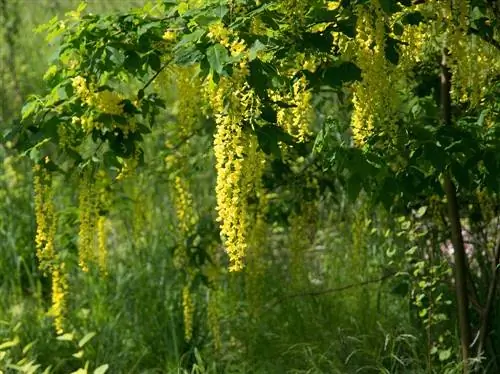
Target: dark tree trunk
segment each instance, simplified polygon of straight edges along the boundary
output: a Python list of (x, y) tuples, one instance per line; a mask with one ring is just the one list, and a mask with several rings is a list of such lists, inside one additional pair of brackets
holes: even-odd
[[(452, 242), (454, 250), (454, 274), (459, 328), (461, 343), (462, 358), (464, 362), (464, 373), (469, 372), (467, 361), (470, 357), (471, 330), (469, 321), (468, 304), (467, 277), (468, 272), (467, 259), (462, 233), (456, 188), (450, 174), (447, 170), (444, 175), (444, 190), (446, 195), (448, 208), (448, 217), (450, 224)], [(441, 71), (441, 108), (442, 122), (444, 126), (452, 126), (451, 109), (451, 99), (450, 95), (451, 75), (447, 62), (447, 56), (448, 52), (445, 47), (442, 52)]]

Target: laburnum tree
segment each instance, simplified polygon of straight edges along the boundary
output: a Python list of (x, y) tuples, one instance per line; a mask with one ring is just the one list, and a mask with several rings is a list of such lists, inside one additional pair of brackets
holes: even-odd
[[(58, 215), (54, 197), (57, 177), (79, 185), (78, 267), (86, 273), (97, 269), (104, 278), (107, 272), (106, 217), (113, 208), (112, 194), (123, 179), (133, 179), (134, 171), (147, 163), (143, 140), (160, 132), (166, 136), (165, 159), (171, 182), (179, 235), (186, 239), (175, 250), (176, 266), (184, 274), (183, 302), (186, 341), (192, 338), (193, 287), (203, 276), (216, 283), (218, 269), (226, 263), (217, 252), (216, 239), (207, 244), (214, 270), (207, 275), (201, 270), (199, 253), (192, 255), (193, 238), (202, 221), (194, 201), (189, 159), (197, 152), (193, 139), (201, 135), (210, 135), (216, 173), (215, 190), (217, 221), (230, 272), (247, 271), (249, 285), (263, 273), (266, 233), (273, 221), (269, 210), (280, 198), (285, 206), (288, 198), (280, 195), (286, 185), (299, 196), (288, 208), (296, 242), (307, 239), (308, 226), (314, 221), (323, 193), (344, 191), (353, 202), (362, 194), (374, 207), (382, 206), (390, 215), (408, 217), (402, 230), (411, 231), (412, 247), (424, 245), (430, 219), (444, 238), (451, 238), (453, 280), (463, 371), (472, 371), (497, 355), (489, 328), (491, 317), (497, 315), (496, 287), (500, 248), (495, 237), (471, 249), (463, 234), (490, 224), (497, 213), (500, 163), (500, 60), (499, 9), (496, 2), (473, 0), (392, 1), (388, 0), (293, 0), (161, 1), (152, 7), (124, 14), (102, 16), (84, 13), (84, 4), (61, 20), (54, 19), (45, 27), (49, 39), (58, 39), (58, 54), (44, 77), (50, 90), (43, 96), (31, 96), (24, 106), (19, 124), (4, 136), (33, 160), (37, 232), (35, 240), (40, 268), (52, 277), (53, 312), (56, 331), (63, 333), (69, 268), (64, 246), (55, 243)], [(400, 249), (412, 257), (411, 277), (423, 276), (421, 251)], [(209, 306), (209, 318), (216, 318), (215, 309)], [(158, 120), (167, 116), (175, 118), (166, 124)]]

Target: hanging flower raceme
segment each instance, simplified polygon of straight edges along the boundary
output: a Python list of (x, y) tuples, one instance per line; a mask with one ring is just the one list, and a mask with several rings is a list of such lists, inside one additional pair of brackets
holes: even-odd
[(289, 134), (293, 136), (298, 142), (305, 142), (311, 134), (311, 125), (314, 119), (314, 109), (312, 105), (312, 94), (311, 90), (307, 88), (307, 83), (306, 79), (303, 75), (293, 83), (292, 92), (286, 94), (282, 94), (275, 91), (270, 93), (270, 98), (275, 102), (280, 101), (290, 103), (290, 108), (284, 108), (276, 105), (277, 117), (277, 124), (281, 127)]
[(96, 225), (97, 227), (97, 263), (102, 276), (107, 276), (108, 272), (108, 259), (107, 236), (107, 227), (108, 221), (107, 217), (109, 213), (110, 205), (110, 197), (108, 191), (108, 181), (106, 173), (101, 170), (98, 174), (98, 179), (96, 182), (96, 189), (98, 206), (96, 207), (97, 221)]
[(36, 251), (39, 262), (40, 269), (45, 272), (50, 272), (55, 255), (55, 237), (57, 226), (57, 219), (54, 206), (53, 197), (52, 176), (42, 165), (38, 164), (33, 168), (34, 177), (35, 211), (36, 225), (37, 225), (35, 242), (36, 244)]
[(362, 146), (367, 138), (374, 131), (392, 133), (394, 125), (394, 114), (399, 103), (395, 95), (391, 74), (392, 70), (385, 56), (385, 15), (381, 8), (378, 0), (371, 0), (368, 5), (359, 7), (356, 29), (356, 35), (357, 51), (356, 62), (362, 71), (362, 81), (355, 84), (353, 99), (354, 108), (352, 118), (352, 130), (354, 143), (358, 146)]
[(240, 62), (234, 69), (231, 77), (221, 77), (216, 85), (211, 78), (206, 83), (206, 95), (213, 111), (217, 127), (214, 139), (214, 148), (217, 176), (216, 186), (217, 210), (221, 233), (230, 262), (229, 271), (237, 271), (243, 269), (243, 262), (248, 244), (248, 238), (250, 226), (249, 219), (249, 205), (248, 198), (252, 192), (255, 179), (255, 172), (252, 168), (252, 163), (248, 161), (250, 153), (258, 151), (251, 146), (253, 135), (244, 129), (245, 125), (254, 124), (253, 119), (260, 115), (260, 102), (256, 94), (246, 81), (249, 73), (248, 62), (248, 51), (244, 42), (230, 30), (225, 28), (221, 23), (215, 23), (210, 28), (210, 37), (230, 49), (232, 55), (239, 58)]
[(59, 261), (52, 267), (52, 307), (50, 313), (54, 318), (54, 325), (57, 333), (61, 335), (64, 331), (64, 316), (66, 312), (67, 297), (68, 289), (68, 282), (67, 275), (64, 262)]
[(96, 217), (97, 201), (94, 189), (94, 184), (92, 180), (92, 176), (90, 170), (86, 170), (81, 177), (79, 188), (79, 222), (80, 220), (78, 241), (79, 245), (79, 267), (85, 272), (89, 271), (90, 262), (94, 260), (94, 236), (96, 224)]
[(453, 101), (460, 102), (469, 102), (472, 106), (477, 106), (488, 90), (490, 85), (491, 80), (500, 74), (500, 53), (499, 49), (489, 44), (476, 35), (470, 35), (469, 30), (470, 24), (469, 15), (472, 10), (469, 0), (459, 0), (453, 2), (450, 20), (447, 25), (448, 31), (448, 35), (447, 46), (450, 52), (450, 62), (452, 81), (451, 93)]
[(184, 286), (182, 292), (183, 315), (184, 317), (184, 327), (185, 337), (186, 341), (190, 341), (192, 337), (193, 329), (193, 316), (195, 308), (193, 299), (190, 291), (189, 286)]
[[(64, 317), (66, 310), (66, 299), (68, 287), (67, 276), (65, 270), (65, 265), (56, 252), (55, 245), (57, 226), (57, 215), (55, 210), (54, 197), (54, 189), (52, 176), (42, 163), (34, 166), (33, 171), (34, 175), (35, 213), (37, 227), (35, 240), (37, 255), (39, 262), (39, 268), (47, 275), (51, 275), (52, 289), (51, 295), (52, 303), (50, 314), (54, 317), (54, 325), (57, 333), (62, 335), (64, 328)], [(49, 158), (45, 158), (45, 163), (49, 162)]]

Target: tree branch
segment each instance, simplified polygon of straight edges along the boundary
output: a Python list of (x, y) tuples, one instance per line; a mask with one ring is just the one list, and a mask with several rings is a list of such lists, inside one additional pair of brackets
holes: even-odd
[(353, 288), (365, 286), (370, 284), (377, 283), (381, 282), (399, 273), (400, 272), (391, 272), (379, 278), (365, 281), (357, 283), (347, 285), (335, 288), (331, 288), (322, 290), (305, 292), (296, 294), (287, 295), (283, 297), (279, 298), (269, 305), (267, 308), (271, 308), (280, 303), (287, 300), (301, 297), (310, 296), (319, 296), (331, 293), (344, 291)]

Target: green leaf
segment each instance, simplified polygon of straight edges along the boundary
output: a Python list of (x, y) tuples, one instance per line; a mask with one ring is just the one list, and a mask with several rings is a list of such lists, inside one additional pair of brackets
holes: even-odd
[(260, 117), (264, 120), (270, 123), (275, 124), (277, 121), (277, 113), (271, 106), (267, 105), (261, 109), (261, 115)]
[(259, 144), (264, 153), (269, 154), (273, 154), (277, 157), (281, 157), (281, 151), (278, 143), (282, 142), (290, 145), (295, 143), (293, 137), (284, 131), (279, 127), (275, 125), (267, 125), (256, 128), (256, 133)]
[(444, 361), (448, 360), (451, 356), (452, 352), (451, 353), (451, 348), (450, 348), (446, 350), (440, 350), (439, 353), (439, 359), (440, 361)]
[(363, 181), (358, 174), (353, 174), (348, 178), (346, 187), (346, 191), (351, 202), (355, 202), (358, 197), (360, 192), (361, 192), (363, 185)]
[(20, 340), (18, 336), (17, 336), (12, 340), (11, 340), (4, 342), (0, 344), (0, 350), (5, 350), (3, 349), (11, 348), (17, 346), (20, 342)]
[(195, 43), (199, 41), (205, 34), (207, 32), (202, 28), (200, 28), (195, 30), (191, 33), (183, 35), (177, 46), (178, 47), (182, 46), (184, 44), (191, 43)]
[(94, 374), (102, 374), (106, 373), (109, 367), (109, 365), (107, 364), (103, 364), (105, 365), (102, 365), (95, 369)]
[(28, 102), (22, 107), (21, 113), (22, 115), (22, 119), (26, 119), (28, 117), (34, 112), (37, 110), (40, 103), (37, 101), (33, 100)]
[(134, 51), (127, 51), (125, 54), (124, 67), (126, 70), (132, 73), (136, 72), (137, 70), (141, 68), (142, 64), (142, 60), (138, 53)]
[(262, 51), (266, 49), (266, 46), (257, 39), (253, 44), (249, 51), (249, 61), (251, 61), (255, 59), (260, 51)]
[(419, 208), (415, 214), (415, 217), (418, 219), (422, 218), (425, 214), (428, 208), (427, 206), (423, 206)]
[(386, 14), (390, 15), (400, 10), (400, 6), (399, 5), (396, 1), (392, 0), (380, 0), (380, 5)]
[(87, 333), (78, 343), (78, 345), (80, 348), (82, 347), (93, 338), (97, 334), (94, 332), (89, 332), (91, 333)]
[(57, 338), (57, 340), (64, 341), (72, 341), (74, 339), (74, 335), (71, 333), (66, 333), (62, 335), (59, 335)]
[(385, 55), (388, 61), (395, 65), (397, 65), (399, 61), (399, 50), (398, 46), (401, 42), (398, 40), (387, 36), (384, 49)]
[(144, 97), (145, 91), (144, 93), (144, 89), (140, 89), (138, 92), (137, 99), (140, 100)]
[(212, 70), (218, 74), (222, 74), (224, 66), (229, 60), (229, 56), (228, 52), (226, 48), (220, 44), (216, 44), (211, 46), (207, 49), (206, 56)]
[(344, 62), (337, 66), (329, 67), (322, 71), (322, 80), (318, 83), (322, 84), (326, 84), (332, 87), (341, 87), (343, 83), (357, 81), (361, 79), (361, 69), (355, 64), (351, 62)]
[(159, 56), (155, 53), (150, 53), (148, 56), (147, 64), (155, 71), (157, 72), (160, 71), (161, 67), (161, 60)]

